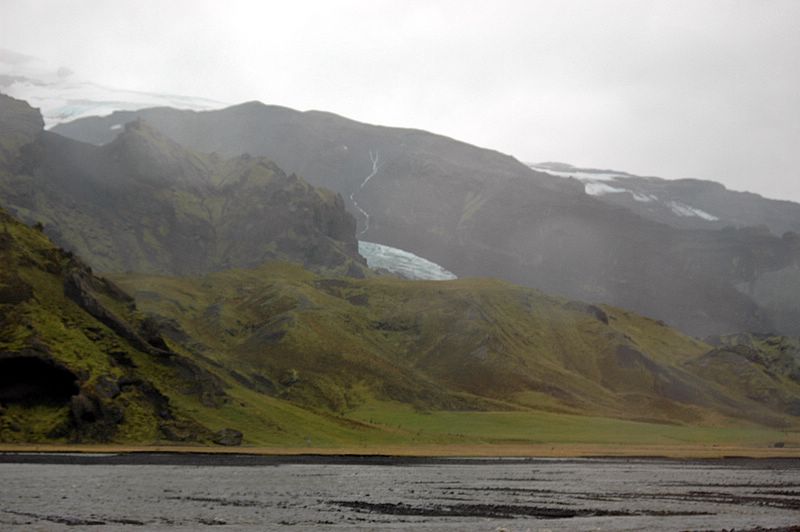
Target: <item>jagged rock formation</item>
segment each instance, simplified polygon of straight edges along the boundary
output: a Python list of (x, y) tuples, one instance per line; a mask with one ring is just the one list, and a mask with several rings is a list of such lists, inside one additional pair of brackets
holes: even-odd
[(41, 118), (35, 110), (0, 94), (0, 121), (5, 132), (4, 145), (11, 145), (0, 168), (0, 203), (28, 222), (42, 222), (46, 233), (61, 245), (85, 257), (94, 268), (103, 271), (136, 271), (185, 275), (260, 264), (266, 260), (280, 259), (297, 261), (309, 267), (359, 274), (364, 261), (358, 254), (354, 220), (345, 210), (341, 196), (312, 187), (293, 174), (288, 175), (268, 159), (244, 155), (231, 159), (189, 151), (143, 122), (131, 122), (114, 142), (101, 148), (80, 143), (41, 130)]
[(120, 438), (178, 439), (193, 441), (210, 441), (210, 431), (178, 409), (164, 392), (185, 394), (203, 403), (219, 406), (227, 400), (221, 381), (189, 359), (171, 350), (156, 328), (138, 315), (132, 299), (108, 280), (94, 276), (89, 268), (70, 253), (58, 249), (38, 230), (24, 226), (0, 209), (0, 322), (0, 428), (0, 441), (36, 441), (54, 439), (73, 441), (107, 441)]

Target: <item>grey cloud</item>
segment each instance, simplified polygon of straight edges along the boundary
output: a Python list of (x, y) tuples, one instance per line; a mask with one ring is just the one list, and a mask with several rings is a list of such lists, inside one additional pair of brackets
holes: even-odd
[(129, 89), (186, 94), (231, 102), (255, 99), (302, 109), (324, 109), (368, 122), (423, 128), (507, 152), (523, 160), (558, 160), (668, 177), (698, 177), (718, 180), (735, 189), (747, 189), (773, 197), (800, 199), (800, 86), (800, 3), (789, 0), (669, 1), (449, 1), (236, 2), (150, 1), (108, 2), (93, 0), (74, 2), (5, 0), (0, 8), (0, 47), (40, 57), (74, 70), (75, 76)]

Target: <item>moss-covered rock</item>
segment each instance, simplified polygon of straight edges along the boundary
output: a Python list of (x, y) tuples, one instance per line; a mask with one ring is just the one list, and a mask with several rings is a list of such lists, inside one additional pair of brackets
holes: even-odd
[(177, 394), (205, 404), (222, 405), (226, 397), (219, 380), (191, 360), (169, 348), (155, 327), (140, 316), (131, 298), (111, 282), (93, 275), (90, 269), (71, 254), (58, 249), (38, 230), (25, 226), (0, 209), (0, 233), (4, 242), (0, 249), (0, 362), (0, 403), (5, 405), (0, 421), (0, 441), (43, 441), (47, 440), (107, 442), (126, 438), (124, 434), (148, 435), (155, 440), (163, 420), (179, 420), (200, 427), (195, 433), (209, 435), (210, 431), (191, 421), (171, 399)]

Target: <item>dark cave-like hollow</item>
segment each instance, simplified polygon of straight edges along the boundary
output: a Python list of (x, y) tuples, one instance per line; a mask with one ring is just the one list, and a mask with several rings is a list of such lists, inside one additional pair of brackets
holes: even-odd
[(72, 396), (79, 393), (76, 375), (67, 369), (56, 364), (49, 360), (33, 356), (7, 356), (0, 359), (0, 402), (7, 403), (50, 404), (66, 404)]

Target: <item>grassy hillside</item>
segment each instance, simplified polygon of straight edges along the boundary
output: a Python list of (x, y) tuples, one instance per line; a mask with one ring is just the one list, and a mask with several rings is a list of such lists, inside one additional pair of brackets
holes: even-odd
[(140, 308), (114, 283), (95, 276), (75, 257), (56, 248), (38, 229), (25, 226), (0, 210), (0, 386), (0, 442), (237, 443), (237, 431), (243, 433), (243, 444), (273, 447), (374, 449), (441, 445), (602, 444), (636, 445), (735, 444), (761, 445), (797, 439), (795, 418), (780, 406), (747, 397), (747, 385), (732, 389), (691, 376), (685, 369), (703, 358), (711, 347), (684, 336), (656, 322), (612, 308), (601, 308), (550, 297), (498, 281), (408, 282), (392, 279), (323, 278), (291, 264), (272, 263), (253, 270), (234, 270), (196, 278), (121, 276), (115, 280), (136, 295)]
[(136, 442), (175, 441), (210, 443), (219, 437), (218, 431), (231, 427), (266, 426), (274, 441), (300, 443), (309, 435), (347, 436), (351, 441), (360, 430), (358, 424), (342, 424), (285, 403), (231, 386), (199, 363), (167, 346), (155, 322), (143, 318), (129, 297), (112, 283), (92, 275), (91, 271), (71, 254), (58, 249), (39, 230), (25, 226), (0, 209), (0, 331), (0, 442)]
[[(573, 302), (494, 280), (476, 279), (442, 282), (412, 282), (386, 278), (361, 279), (322, 278), (291, 264), (273, 263), (251, 270), (226, 271), (199, 278), (116, 276), (115, 280), (135, 296), (143, 311), (161, 321), (170, 339), (216, 367), (220, 374), (246, 388), (314, 411), (382, 426), (403, 427), (432, 434), (476, 434), (470, 423), (491, 426), (504, 419), (528, 420), (535, 428), (545, 420), (563, 420), (565, 427), (578, 425), (575, 415), (622, 427), (608, 418), (682, 426), (728, 427), (760, 425), (784, 429), (798, 424), (791, 405), (764, 401), (745, 386), (732, 388), (722, 379), (698, 375), (697, 367), (713, 348), (650, 319), (618, 309)], [(527, 430), (520, 427), (496, 433), (499, 440)], [(780, 387), (790, 396), (799, 397), (793, 386)], [(444, 419), (438, 430), (425, 420)]]
[(169, 383), (215, 402), (224, 395), (211, 377), (199, 380), (197, 386), (178, 377), (178, 367), (185, 364), (187, 371), (201, 371), (188, 361), (151, 344), (145, 339), (129, 298), (112, 285), (92, 276), (88, 269), (69, 254), (56, 249), (40, 231), (22, 225), (0, 211), (0, 325), (0, 362), (2, 378), (2, 415), (0, 422), (0, 438), (7, 440), (71, 439), (75, 440), (152, 439), (173, 430), (184, 430), (200, 438), (204, 431), (176, 411), (157, 386)]

